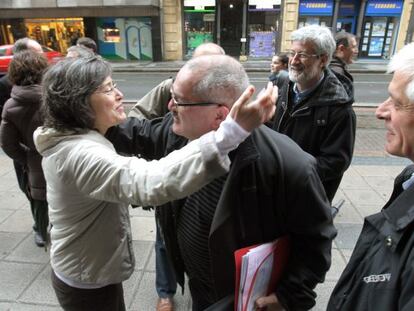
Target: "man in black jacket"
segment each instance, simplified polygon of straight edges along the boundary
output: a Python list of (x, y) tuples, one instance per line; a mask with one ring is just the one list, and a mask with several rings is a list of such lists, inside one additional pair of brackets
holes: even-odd
[[(288, 264), (276, 289), (271, 295), (259, 298), (257, 302), (260, 306), (269, 305), (290, 310), (309, 310), (315, 303), (314, 287), (321, 282), (330, 266), (332, 240), (336, 234), (330, 213), (329, 204), (316, 171), (315, 159), (303, 151), (289, 138), (264, 126), (257, 129), (230, 155), (232, 165), (228, 175), (217, 179), (186, 199), (170, 203), (156, 209), (167, 249), (175, 270), (177, 282), (183, 287), (185, 272), (188, 276), (194, 311), (203, 310), (224, 298), (234, 294), (235, 275), (234, 250), (254, 244), (269, 242), (286, 235), (290, 236), (291, 250)], [(171, 88), (170, 112), (163, 119), (143, 120), (131, 118), (124, 124), (109, 131), (107, 137), (112, 141), (119, 152), (140, 154), (147, 159), (157, 159), (185, 145), (189, 141), (209, 131), (214, 130), (224, 121), (233, 102), (248, 85), (248, 77), (241, 64), (232, 58), (224, 55), (198, 57), (189, 61), (179, 72)], [(233, 305), (229, 305), (225, 310), (233, 310)]]
[[(392, 310), (414, 310), (414, 185), (414, 165), (409, 165), (395, 180), (393, 192), (389, 200), (379, 213), (366, 217), (362, 231), (351, 258), (339, 280), (333, 292), (328, 305), (328, 310), (354, 311), (365, 310), (385, 311)], [(384, 120), (387, 131), (386, 151), (392, 155), (404, 157), (414, 161), (414, 42), (399, 51), (392, 59), (387, 70), (394, 75), (388, 87), (389, 97), (377, 109), (376, 114), (377, 118)]]
[(352, 157), (355, 137), (356, 119), (352, 106), (352, 100), (339, 80), (327, 67), (335, 49), (335, 43), (329, 28), (313, 25), (301, 28), (293, 32), (291, 36), (292, 42), (291, 49), (286, 53), (290, 56), (289, 63), (289, 79), (280, 92), (273, 124), (273, 129), (292, 138), (303, 150), (313, 155), (317, 161), (317, 170), (322, 182), (328, 198), (332, 202), (345, 170), (349, 167)]
[(355, 58), (358, 54), (358, 49), (356, 40), (355, 35), (347, 32), (342, 31), (335, 34), (336, 48), (333, 57), (329, 65), (329, 67), (334, 73), (341, 82), (347, 91), (348, 94), (353, 100), (354, 96), (353, 78), (351, 74), (348, 70), (347, 66), (353, 63)]

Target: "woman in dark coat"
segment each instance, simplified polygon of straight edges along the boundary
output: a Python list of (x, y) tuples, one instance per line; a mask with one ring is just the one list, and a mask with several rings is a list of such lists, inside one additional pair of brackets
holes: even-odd
[(43, 73), (48, 65), (47, 59), (41, 54), (29, 50), (23, 51), (15, 55), (9, 67), (8, 75), (13, 86), (10, 99), (5, 103), (2, 114), (2, 120), (0, 128), (0, 140), (1, 146), (6, 154), (14, 160), (20, 163), (24, 167), (25, 173), (26, 194), (30, 202), (34, 222), (33, 229), (35, 233), (34, 239), (37, 246), (42, 247), (46, 245), (47, 238), (48, 216), (48, 205), (46, 199), (46, 184), (41, 165), (42, 158), (35, 148), (33, 140), (33, 133), (35, 129), (43, 123), (40, 115), (41, 99), (41, 90), (40, 85)]

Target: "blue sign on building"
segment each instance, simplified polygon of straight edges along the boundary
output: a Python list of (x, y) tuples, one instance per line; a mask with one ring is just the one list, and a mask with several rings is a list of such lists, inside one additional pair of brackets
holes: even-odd
[(400, 16), (402, 12), (403, 2), (404, 1), (398, 1), (376, 0), (369, 0), (369, 1), (366, 8), (366, 16)]
[(300, 16), (301, 15), (318, 16), (328, 16), (333, 14), (333, 0), (322, 1), (314, 0), (301, 0), (300, 2), (299, 11)]
[(339, 11), (339, 16), (355, 16), (356, 14), (356, 5), (355, 0), (343, 0), (340, 2)]

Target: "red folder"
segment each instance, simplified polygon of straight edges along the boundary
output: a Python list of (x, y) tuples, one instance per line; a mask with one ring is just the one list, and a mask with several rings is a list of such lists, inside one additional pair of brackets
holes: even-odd
[[(289, 237), (286, 236), (279, 238), (270, 243), (274, 243), (273, 250), (274, 251), (267, 256), (268, 257), (273, 254), (273, 258), (274, 262), (272, 268), (272, 270), (267, 287), (267, 295), (275, 291), (278, 282), (282, 274), (287, 262), (289, 254), (289, 245), (290, 247)], [(249, 251), (253, 250), (257, 247), (261, 246), (263, 244), (259, 244), (250, 246), (236, 250), (234, 254), (235, 258), (235, 267), (236, 271), (235, 276), (235, 298), (234, 305), (235, 311), (237, 311), (239, 302), (240, 282), (242, 267), (242, 262), (243, 258)], [(263, 263), (267, 258), (263, 258), (263, 259), (255, 271), (253, 277), (252, 282), (252, 286), (248, 287), (249, 292), (247, 301), (241, 307), (240, 305), (240, 310), (245, 311), (248, 305), (252, 292), (253, 286), (256, 281), (257, 273)]]

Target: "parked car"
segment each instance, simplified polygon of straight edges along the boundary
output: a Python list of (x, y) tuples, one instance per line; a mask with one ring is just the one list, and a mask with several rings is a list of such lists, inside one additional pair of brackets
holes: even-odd
[[(8, 67), (10, 62), (11, 62), (13, 55), (13, 45), (1, 45), (0, 48), (0, 75), (3, 75), (7, 73)], [(42, 47), (44, 54), (48, 59), (49, 63), (53, 64), (62, 59), (63, 55), (59, 52), (53, 50), (45, 46), (42, 46)]]

